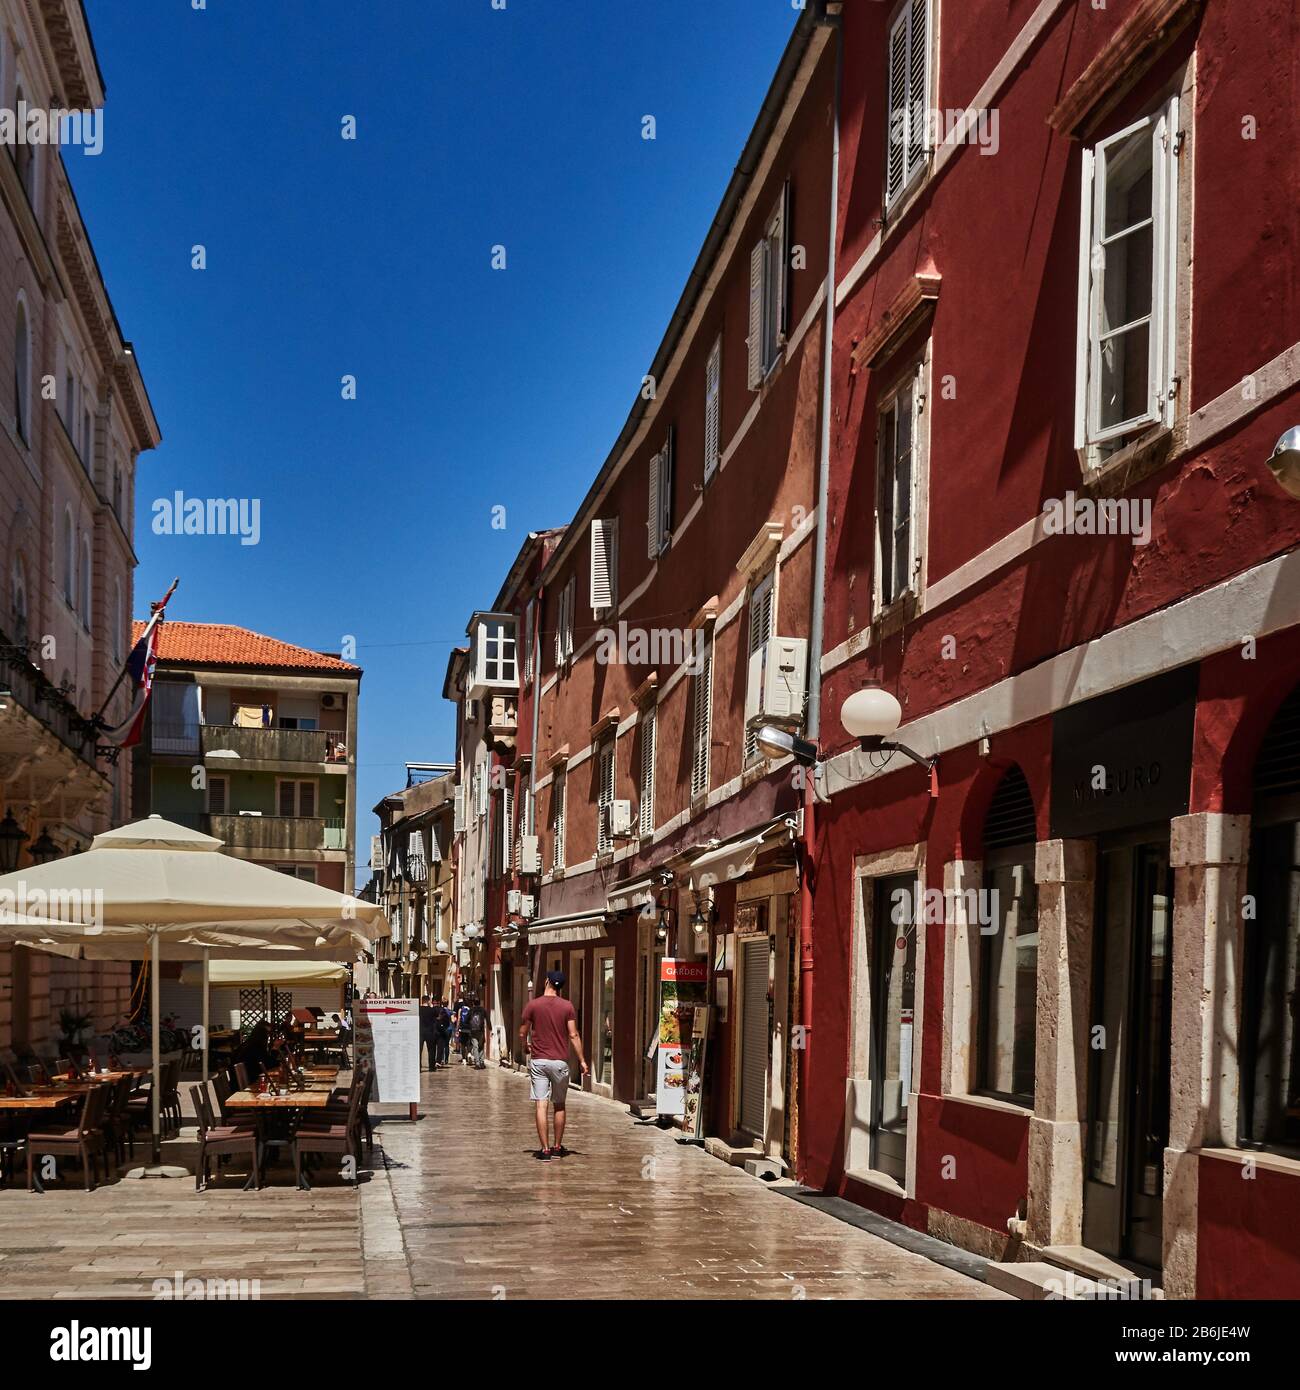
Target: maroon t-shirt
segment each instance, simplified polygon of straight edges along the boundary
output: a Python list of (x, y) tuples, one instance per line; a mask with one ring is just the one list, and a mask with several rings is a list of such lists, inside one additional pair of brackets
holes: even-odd
[(546, 1060), (567, 1061), (569, 1054), (568, 1021), (577, 1019), (574, 1009), (569, 1001), (557, 995), (542, 995), (531, 1000), (523, 1010), (522, 1021), (532, 1023), (531, 1038), (533, 1060)]

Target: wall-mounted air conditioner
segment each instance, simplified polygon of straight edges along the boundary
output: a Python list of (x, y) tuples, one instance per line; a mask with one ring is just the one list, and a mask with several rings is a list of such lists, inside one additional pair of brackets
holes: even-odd
[(521, 910), (521, 899), (522, 895), (520, 890), (512, 889), (507, 892), (507, 911), (513, 914), (519, 914)]
[(746, 725), (751, 726), (757, 723), (772, 722), (795, 724), (802, 723), (806, 681), (808, 643), (806, 639), (773, 636), (750, 654), (746, 700)]
[(609, 837), (613, 839), (624, 839), (631, 838), (633, 831), (632, 807), (630, 800), (615, 800), (608, 803), (607, 809)]
[(527, 875), (535, 875), (541, 873), (541, 856), (538, 836), (525, 834), (520, 838), (520, 873)]
[(535, 916), (536, 906), (536, 901), (534, 895), (530, 894), (521, 894), (520, 908), (519, 911), (521, 916), (526, 919), (530, 920)]

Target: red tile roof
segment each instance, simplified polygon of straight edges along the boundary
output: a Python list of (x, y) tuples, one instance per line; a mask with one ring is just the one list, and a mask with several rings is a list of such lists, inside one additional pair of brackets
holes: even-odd
[[(167, 620), (162, 625), (158, 657), (164, 661), (231, 667), (248, 667), (272, 669), (293, 669), (361, 675), (361, 667), (330, 655), (285, 642), (235, 625)], [(138, 640), (145, 627), (144, 621), (135, 621), (133, 641)]]

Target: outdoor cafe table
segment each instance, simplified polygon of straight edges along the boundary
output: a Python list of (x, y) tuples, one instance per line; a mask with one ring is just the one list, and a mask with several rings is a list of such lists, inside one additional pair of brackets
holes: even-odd
[[(248, 1109), (260, 1118), (264, 1114), (278, 1111), (323, 1110), (330, 1104), (334, 1088), (326, 1081), (309, 1084), (307, 1089), (300, 1091), (290, 1091), (284, 1095), (274, 1092), (263, 1094), (246, 1091), (235, 1092), (226, 1098), (225, 1107), (233, 1109)], [(251, 1173), (245, 1187), (251, 1187), (253, 1180)], [(300, 1184), (306, 1190), (305, 1180)], [(264, 1141), (269, 1144), (276, 1141)]]
[[(0, 1096), (0, 1111), (48, 1111), (56, 1109), (80, 1096), (84, 1092), (68, 1090), (60, 1094), (37, 1094), (19, 1097)], [(45, 1190), (41, 1182), (38, 1170), (33, 1169), (33, 1183), (36, 1192), (43, 1194)]]

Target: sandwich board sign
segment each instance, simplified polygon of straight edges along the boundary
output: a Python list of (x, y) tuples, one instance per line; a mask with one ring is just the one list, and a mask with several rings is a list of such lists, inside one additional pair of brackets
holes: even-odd
[(656, 1111), (661, 1116), (686, 1117), (688, 1080), (691, 1072), (690, 1062), (695, 1030), (695, 1009), (706, 1005), (708, 969), (707, 961), (664, 958), (660, 968), (660, 997), (656, 1097)]
[(371, 1055), (375, 1071), (376, 1101), (382, 1103), (419, 1103), (420, 1069), (419, 1001), (415, 999), (389, 999), (373, 998), (360, 1001), (357, 1011), (357, 1044), (358, 1062)]

